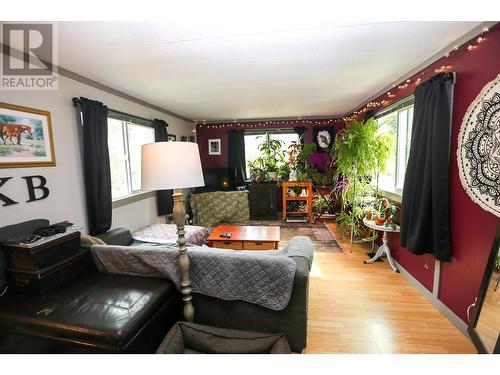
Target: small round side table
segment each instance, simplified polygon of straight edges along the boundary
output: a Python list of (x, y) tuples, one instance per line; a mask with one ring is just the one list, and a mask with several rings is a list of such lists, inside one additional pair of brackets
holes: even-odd
[(382, 239), (383, 244), (379, 247), (375, 255), (370, 259), (363, 263), (368, 264), (375, 262), (376, 260), (384, 255), (386, 255), (388, 263), (394, 271), (399, 273), (399, 271), (395, 265), (391, 255), (390, 249), (388, 245), (388, 232), (400, 232), (400, 227), (396, 225), (395, 229), (381, 225), (377, 225), (374, 221), (368, 220), (365, 217), (363, 220), (364, 225), (370, 228), (384, 233)]

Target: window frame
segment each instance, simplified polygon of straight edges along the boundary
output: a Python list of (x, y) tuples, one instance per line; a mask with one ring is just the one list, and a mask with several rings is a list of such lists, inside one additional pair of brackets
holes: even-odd
[[(269, 132), (269, 133), (278, 134), (293, 134), (297, 135), (299, 141), (300, 139), (299, 135), (295, 132), (293, 128), (272, 128), (270, 129), (256, 129), (244, 130), (244, 137), (248, 135), (251, 136), (260, 136), (264, 135)], [(247, 171), (248, 165), (248, 161), (246, 157), (246, 148), (245, 151), (245, 180), (246, 182), (250, 182), (250, 175), (249, 177)]]
[[(400, 127), (399, 123), (400, 117), (400, 112), (406, 111), (409, 107), (414, 107), (415, 101), (414, 93), (387, 107), (380, 111), (376, 112), (373, 117), (375, 121), (390, 114), (396, 112), (397, 123), (396, 142), (396, 150), (394, 182), (394, 191), (389, 191), (379, 188), (379, 180), (378, 176), (381, 172), (378, 172), (377, 179), (377, 191), (382, 195), (394, 201), (401, 203), (402, 199), (402, 189), (398, 189), (399, 168), (400, 164), (399, 155)], [(413, 123), (413, 111), (411, 117), (409, 110), (406, 115), (407, 131), (408, 133), (408, 125), (413, 125), (409, 122), (410, 116)], [(411, 131), (409, 135), (407, 132), (407, 138), (410, 137), (410, 143), (407, 142), (407, 152), (409, 155), (411, 143)]]
[(152, 129), (154, 134), (153, 120), (151, 120), (114, 110), (109, 109), (107, 118), (117, 120), (121, 122), (121, 134), (123, 138), (126, 175), (127, 183), (127, 191), (130, 192), (126, 195), (115, 198), (112, 198), (112, 208), (116, 208), (141, 200), (154, 195), (154, 192), (139, 190), (133, 190), (132, 175), (130, 159), (129, 139), (128, 132), (128, 124), (150, 128)]

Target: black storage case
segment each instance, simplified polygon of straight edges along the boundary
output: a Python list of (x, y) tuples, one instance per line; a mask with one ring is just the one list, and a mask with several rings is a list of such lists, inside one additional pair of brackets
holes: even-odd
[(31, 247), (23, 245), (7, 244), (3, 244), (2, 247), (7, 259), (8, 268), (30, 271), (37, 271), (54, 265), (62, 261), (79, 253), (80, 249), (80, 232), (73, 232), (52, 241), (44, 243), (38, 246)]
[(9, 287), (16, 293), (23, 294), (44, 296), (61, 287), (71, 280), (77, 277), (86, 271), (90, 264), (90, 255), (89, 250), (82, 250), (75, 255), (51, 266), (38, 270), (34, 271), (22, 269), (7, 269), (7, 279)]
[(277, 220), (277, 187), (276, 183), (253, 183), (248, 186), (249, 194), (250, 218), (251, 220), (268, 219)]

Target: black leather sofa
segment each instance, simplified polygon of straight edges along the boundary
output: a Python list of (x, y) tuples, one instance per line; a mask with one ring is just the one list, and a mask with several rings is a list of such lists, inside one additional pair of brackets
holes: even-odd
[[(293, 352), (300, 352), (306, 347), (307, 341), (308, 302), (309, 262), (303, 257), (291, 257), (296, 263), (296, 269), (292, 293), (287, 307), (280, 311), (274, 311), (262, 306), (239, 300), (228, 301), (195, 293), (193, 295), (193, 305), (195, 309), (195, 323), (223, 328), (266, 333), (284, 333)], [(131, 234), (127, 229), (120, 228), (99, 236), (107, 243), (113, 243), (127, 245), (132, 244)], [(291, 240), (288, 246), (313, 246), (309, 243), (305, 244), (301, 239), (297, 238)]]
[[(98, 273), (93, 263), (88, 272), (47, 297), (16, 296), (10, 295), (0, 298), (0, 353), (154, 353), (171, 327), (182, 318), (182, 301), (173, 284), (166, 280), (133, 276)], [(284, 333), (293, 352), (300, 352), (306, 347), (308, 298), (309, 265), (306, 259), (292, 256), (297, 265), (290, 302), (284, 310), (276, 311), (244, 301), (227, 301), (198, 294), (193, 295), (196, 323), (224, 328), (265, 333)], [(128, 246), (134, 243), (130, 233), (126, 228), (118, 228), (98, 236), (108, 244)]]
[[(167, 280), (132, 276), (98, 273), (89, 253), (89, 266), (85, 273), (57, 290), (44, 297), (7, 294), (0, 299), (0, 353), (154, 353), (172, 325), (181, 318), (181, 299), (173, 284)], [(129, 245), (133, 242), (128, 230), (119, 229), (100, 236), (106, 243), (119, 245)]]

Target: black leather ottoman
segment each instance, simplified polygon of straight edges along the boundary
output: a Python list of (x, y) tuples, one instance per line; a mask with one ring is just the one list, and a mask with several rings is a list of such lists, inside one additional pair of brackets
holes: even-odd
[(132, 276), (95, 273), (90, 273), (80, 277), (66, 286), (47, 296), (41, 297), (14, 295), (0, 299), (0, 352), (9, 353), (154, 353), (171, 326), (180, 319), (181, 311), (180, 298), (173, 284), (167, 280)]

